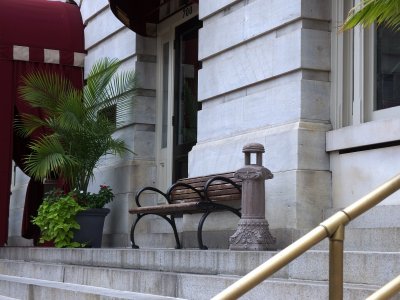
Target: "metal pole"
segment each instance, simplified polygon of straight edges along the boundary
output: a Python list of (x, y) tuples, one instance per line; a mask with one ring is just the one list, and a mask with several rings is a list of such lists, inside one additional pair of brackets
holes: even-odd
[(384, 300), (389, 299), (393, 296), (400, 292), (400, 275), (381, 288), (368, 297), (367, 300)]
[(335, 232), (330, 238), (329, 251), (329, 300), (343, 300), (343, 253), (344, 231), (345, 225), (340, 225)]

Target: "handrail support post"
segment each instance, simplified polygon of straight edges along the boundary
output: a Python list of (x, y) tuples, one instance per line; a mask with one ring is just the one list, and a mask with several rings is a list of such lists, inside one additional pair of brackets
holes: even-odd
[(344, 249), (344, 241), (345, 225), (341, 224), (329, 239), (330, 239), (329, 246), (329, 300), (343, 300), (343, 271)]

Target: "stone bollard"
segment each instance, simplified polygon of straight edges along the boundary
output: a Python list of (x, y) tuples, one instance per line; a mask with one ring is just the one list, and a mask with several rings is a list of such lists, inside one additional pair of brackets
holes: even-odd
[[(244, 146), (243, 151), (245, 158), (245, 166), (235, 173), (236, 178), (242, 179), (242, 199), (241, 197), (242, 216), (239, 222), (237, 230), (230, 238), (230, 250), (262, 250), (273, 249), (272, 245), (275, 244), (276, 240), (269, 231), (269, 225), (265, 217), (265, 180), (273, 178), (273, 174), (266, 168), (262, 166), (262, 155), (265, 151), (263, 145), (256, 143), (252, 143)], [(256, 164), (251, 164), (251, 154), (256, 154)]]

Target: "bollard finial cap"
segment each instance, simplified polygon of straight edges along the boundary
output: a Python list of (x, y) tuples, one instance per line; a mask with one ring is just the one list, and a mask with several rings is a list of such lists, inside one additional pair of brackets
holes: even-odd
[(249, 143), (244, 146), (242, 151), (244, 152), (242, 153), (264, 153), (265, 151), (265, 149), (263, 145), (258, 143)]

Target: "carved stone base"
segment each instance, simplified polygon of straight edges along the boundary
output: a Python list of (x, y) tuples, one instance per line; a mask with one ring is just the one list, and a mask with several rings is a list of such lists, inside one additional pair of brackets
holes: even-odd
[(239, 222), (238, 227), (236, 231), (230, 238), (230, 250), (272, 250), (274, 249), (273, 245), (276, 243), (276, 239), (271, 234), (269, 231), (269, 226), (268, 222), (264, 219), (241, 219)]

